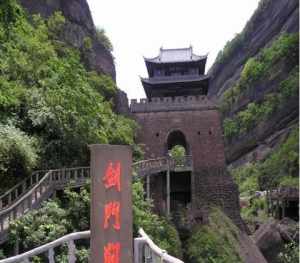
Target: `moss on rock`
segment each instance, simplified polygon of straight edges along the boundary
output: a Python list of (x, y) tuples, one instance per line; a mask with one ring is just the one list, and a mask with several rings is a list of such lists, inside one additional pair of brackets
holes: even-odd
[(187, 253), (189, 256), (189, 261), (187, 262), (194, 263), (228, 263), (234, 262), (237, 263), (242, 262), (241, 258), (238, 251), (239, 247), (239, 231), (238, 229), (223, 212), (216, 208), (212, 208), (209, 217), (209, 223), (206, 225), (201, 225), (196, 227), (192, 233), (194, 233), (190, 238), (187, 243)]

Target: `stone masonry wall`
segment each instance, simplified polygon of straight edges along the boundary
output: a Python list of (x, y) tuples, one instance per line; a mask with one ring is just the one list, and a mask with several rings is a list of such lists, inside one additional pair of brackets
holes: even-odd
[(188, 154), (193, 155), (194, 168), (196, 169), (201, 167), (212, 166), (224, 167), (225, 165), (224, 149), (222, 135), (219, 118), (219, 114), (217, 110), (201, 110), (197, 111), (179, 111), (157, 112), (135, 113), (134, 116), (140, 126), (137, 141), (140, 143), (144, 144), (145, 158), (155, 158), (164, 156), (167, 152), (167, 140), (168, 136), (172, 131), (179, 130), (185, 135), (189, 150)]
[[(172, 132), (178, 130), (184, 134), (187, 144), (187, 154), (193, 156), (193, 169), (191, 181), (192, 201), (192, 210), (205, 212), (209, 206), (216, 205), (222, 208), (227, 215), (243, 230), (247, 230), (240, 216), (239, 199), (239, 195), (237, 186), (226, 171), (223, 138), (219, 113), (216, 107), (209, 101), (205, 98), (207, 104), (212, 105), (211, 108), (188, 109), (189, 105), (185, 99), (182, 104), (181, 110), (174, 111), (170, 111), (168, 106), (163, 106), (163, 102), (154, 100), (153, 102), (144, 101), (143, 104), (150, 104), (155, 108), (144, 108), (132, 113), (140, 127), (137, 137), (137, 142), (143, 145), (145, 152), (145, 159), (161, 157), (167, 154), (167, 145), (168, 135)], [(159, 179), (151, 183), (151, 191), (157, 191), (151, 194), (159, 204), (159, 195), (161, 198), (160, 202), (164, 202), (164, 193), (161, 191), (166, 187), (160, 185), (164, 180)], [(180, 105), (180, 101), (176, 100), (167, 102), (167, 103)], [(157, 111), (158, 103), (162, 109)], [(163, 107), (168, 108), (163, 111)], [(201, 103), (202, 99), (197, 103)]]

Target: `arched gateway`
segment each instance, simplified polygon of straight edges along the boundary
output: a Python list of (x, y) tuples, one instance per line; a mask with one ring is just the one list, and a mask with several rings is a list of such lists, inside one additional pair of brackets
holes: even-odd
[[(216, 105), (206, 97), (209, 86), (209, 77), (204, 73), (207, 56), (200, 56), (194, 55), (191, 47), (182, 49), (160, 49), (160, 53), (157, 57), (145, 60), (149, 77), (141, 79), (147, 98), (139, 101), (132, 99), (130, 107), (131, 113), (139, 124), (138, 142), (145, 146), (145, 158), (154, 158), (166, 156), (169, 150), (175, 145), (182, 145), (193, 159), (193, 169), (189, 171), (182, 171), (178, 174), (173, 172), (169, 175), (159, 174), (151, 177), (151, 196), (154, 200), (155, 209), (162, 213), (166, 210), (168, 199), (171, 212), (178, 204), (183, 205), (190, 204), (194, 215), (203, 219), (206, 215), (207, 207), (214, 205), (220, 206), (229, 217), (240, 227), (244, 230), (244, 225), (241, 219), (238, 198), (238, 188), (226, 171), (223, 140), (219, 113)], [(170, 187), (166, 187), (168, 180), (168, 175)]]

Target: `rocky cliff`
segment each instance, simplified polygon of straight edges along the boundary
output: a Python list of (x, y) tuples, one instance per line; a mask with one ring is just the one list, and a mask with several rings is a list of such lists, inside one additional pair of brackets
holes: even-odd
[[(100, 73), (104, 73), (110, 75), (115, 80), (115, 68), (113, 58), (111, 53), (97, 38), (96, 29), (93, 22), (89, 7), (86, 0), (19, 0), (22, 5), (27, 9), (29, 13), (34, 14), (39, 13), (44, 17), (48, 17), (57, 11), (60, 11), (66, 19), (66, 23), (62, 35), (63, 40), (69, 44), (74, 46), (82, 51), (82, 59), (85, 63), (88, 69), (95, 70)], [(88, 50), (84, 47), (85, 43), (84, 43), (87, 38), (91, 38), (91, 46)]]
[[(274, 147), (284, 141), (292, 127), (297, 124), (299, 115), (298, 108), (298, 50), (299, 40), (296, 34), (299, 30), (299, 4), (297, 0), (262, 0), (257, 9), (241, 33), (236, 36), (232, 41), (228, 42), (209, 71), (211, 78), (209, 96), (219, 102), (227, 128), (225, 132), (226, 156), (228, 164), (238, 166), (250, 161), (260, 160), (270, 153)], [(286, 95), (288, 87), (292, 94)], [(229, 130), (236, 130), (228, 135)]]

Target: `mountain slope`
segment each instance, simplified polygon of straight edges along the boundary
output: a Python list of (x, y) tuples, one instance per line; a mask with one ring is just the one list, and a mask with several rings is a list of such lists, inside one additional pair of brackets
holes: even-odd
[[(86, 0), (67, 0), (69, 1), (61, 0), (20, 0), (21, 5), (32, 14), (39, 14), (44, 17), (47, 18), (59, 10), (66, 19), (66, 23), (63, 31), (60, 37), (64, 41), (73, 46), (80, 49), (82, 51), (83, 59), (89, 70), (95, 70), (100, 73), (108, 74), (115, 80), (115, 70), (113, 58), (109, 50), (103, 42), (99, 41), (97, 34), (88, 4)], [(91, 38), (91, 49), (87, 50), (84, 48), (87, 38)]]
[(299, 113), (298, 108), (298, 63), (299, 37), (297, 33), (299, 29), (299, 3), (295, 0), (284, 0), (280, 1), (270, 0), (262, 0), (257, 9), (242, 32), (231, 41), (227, 43), (224, 49), (219, 55), (209, 72), (211, 79), (209, 96), (219, 102), (223, 116), (227, 163), (237, 167), (248, 162), (263, 160), (278, 146), (285, 141), (291, 130), (297, 125)]

